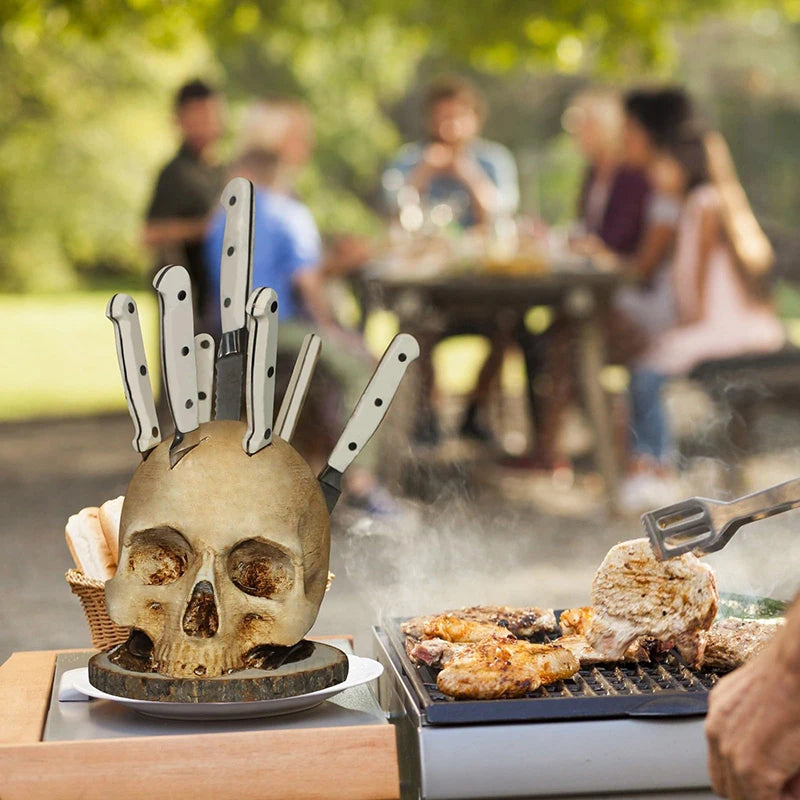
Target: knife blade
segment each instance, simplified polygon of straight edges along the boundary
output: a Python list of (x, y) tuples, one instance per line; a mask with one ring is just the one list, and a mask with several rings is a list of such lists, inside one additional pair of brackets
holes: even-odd
[(225, 212), (225, 223), (220, 270), (220, 306), (222, 330), (216, 367), (216, 388), (215, 419), (240, 420), (243, 395), (243, 385), (247, 330), (245, 305), (251, 290), (254, 216), (254, 190), (251, 182), (243, 178), (234, 178), (225, 187), (220, 202)]
[(215, 355), (213, 337), (205, 332), (194, 336), (197, 373), (198, 395), (198, 415), (199, 423), (209, 422), (211, 418), (213, 386)]
[(292, 374), (275, 422), (275, 433), (285, 441), (290, 442), (293, 436), (308, 393), (310, 382), (321, 353), (322, 339), (316, 334), (307, 334), (304, 338), (298, 355), (293, 368)]
[(140, 453), (144, 460), (161, 441), (161, 437), (147, 363), (138, 311), (135, 301), (129, 294), (117, 293), (111, 297), (106, 309), (106, 315), (114, 327), (117, 356), (125, 395), (130, 415), (134, 425), (135, 433), (132, 443), (133, 449)]
[(330, 514), (335, 506), (341, 493), (341, 476), (373, 435), (384, 418), (410, 363), (418, 358), (420, 353), (418, 341), (409, 334), (401, 333), (394, 337), (386, 350), (346, 425), (325, 466), (318, 477)]
[(189, 275), (183, 266), (171, 265), (163, 268), (156, 274), (153, 284), (158, 294), (160, 311), (162, 368), (169, 409), (175, 425), (175, 430), (169, 453), (171, 469), (192, 449), (200, 443), (198, 405), (197, 371), (194, 344), (192, 293)]
[(249, 320), (247, 358), (246, 385), (247, 430), (243, 438), (242, 446), (248, 455), (253, 455), (272, 443), (275, 378), (278, 330), (278, 295), (270, 288), (262, 287), (255, 290), (249, 298), (246, 309)]

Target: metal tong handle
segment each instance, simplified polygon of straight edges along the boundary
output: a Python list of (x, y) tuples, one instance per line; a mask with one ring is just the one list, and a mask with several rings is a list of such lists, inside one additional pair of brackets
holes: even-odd
[(722, 503), (713, 511), (720, 524), (720, 537), (715, 549), (721, 549), (741, 527), (751, 522), (767, 518), (800, 507), (800, 477), (747, 495), (732, 501)]

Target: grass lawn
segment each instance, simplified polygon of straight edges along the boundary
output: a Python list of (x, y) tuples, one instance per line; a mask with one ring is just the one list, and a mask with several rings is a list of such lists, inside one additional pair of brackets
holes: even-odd
[[(105, 318), (105, 307), (112, 292), (107, 289), (54, 295), (0, 295), (0, 339), (4, 344), (0, 365), (3, 378), (0, 384), (0, 420), (15, 420), (51, 416), (84, 415), (126, 409), (117, 363), (112, 324)], [(436, 349), (434, 360), (439, 382), (445, 391), (458, 394), (468, 391), (487, 352), (487, 344), (479, 337), (463, 337), (443, 343)], [(158, 368), (157, 300), (154, 293), (133, 292), (139, 308), (150, 369)], [(373, 351), (379, 354), (397, 330), (397, 322), (391, 314), (380, 312), (371, 316), (367, 329), (367, 339)], [(504, 373), (504, 384), (521, 388), (522, 371), (521, 358), (510, 358)]]
[[(0, 295), (0, 340), (4, 344), (0, 358), (2, 381), (0, 385), (0, 419), (7, 420), (48, 416), (79, 415), (125, 409), (125, 402), (117, 364), (112, 324), (105, 316), (105, 308), (111, 292), (105, 290), (48, 295)], [(155, 295), (134, 293), (142, 320), (149, 364), (157, 365), (157, 303)]]
[[(52, 295), (0, 295), (0, 341), (4, 342), (0, 359), (0, 420), (14, 420), (50, 416), (83, 415), (126, 409), (117, 363), (112, 325), (105, 317), (105, 308), (112, 291), (103, 289)], [(434, 359), (438, 385), (447, 393), (462, 395), (471, 388), (488, 347), (486, 341), (476, 335), (449, 339), (436, 348)], [(148, 359), (152, 370), (158, 365), (157, 302), (154, 292), (132, 292), (139, 307)], [(800, 345), (800, 291), (783, 284), (777, 290), (777, 304), (786, 321), (790, 339)], [(367, 340), (374, 353), (379, 354), (397, 330), (396, 319), (386, 311), (371, 315), (366, 332)], [(513, 352), (506, 360), (503, 375), (504, 390), (516, 393), (523, 391), (524, 372), (521, 355)]]

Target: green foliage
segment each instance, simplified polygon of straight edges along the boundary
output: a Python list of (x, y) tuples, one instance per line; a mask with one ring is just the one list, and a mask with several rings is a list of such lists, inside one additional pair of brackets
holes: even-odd
[(105, 264), (136, 272), (144, 270), (148, 259), (136, 242), (141, 216), (155, 172), (174, 148), (168, 111), (172, 91), (181, 81), (198, 73), (225, 82), (233, 115), (252, 96), (281, 93), (305, 97), (317, 117), (318, 152), (300, 187), (325, 229), (375, 230), (377, 217), (369, 209), (380, 167), (400, 140), (389, 112), (415, 79), (423, 59), (466, 65), (487, 74), (555, 67), (565, 74), (597, 69), (624, 76), (668, 69), (674, 54), (668, 34), (672, 24), (732, 6), (727, 0), (606, 0), (600, 4), (564, 0), (495, 0), (491, 4), (454, 0), (194, 0), (190, 4), (173, 0), (5, 0), (0, 10), (0, 186), (0, 289), (66, 288), (78, 282), (77, 266)]

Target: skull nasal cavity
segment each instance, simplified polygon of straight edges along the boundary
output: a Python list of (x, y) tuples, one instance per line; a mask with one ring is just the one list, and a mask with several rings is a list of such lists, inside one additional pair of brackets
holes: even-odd
[(218, 629), (219, 622), (213, 587), (209, 581), (204, 580), (199, 582), (195, 586), (183, 617), (182, 627), (185, 633), (190, 636), (202, 638), (209, 638), (214, 636)]

